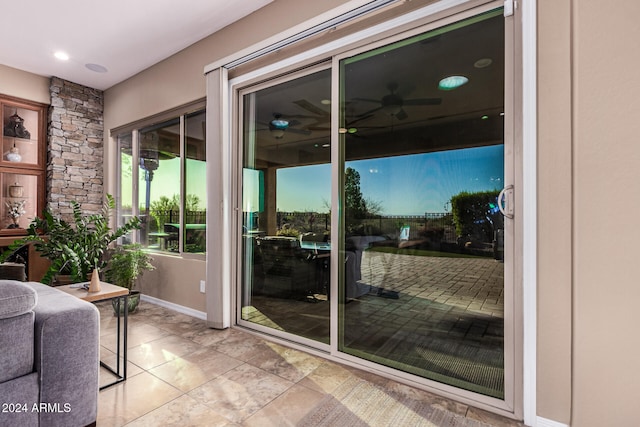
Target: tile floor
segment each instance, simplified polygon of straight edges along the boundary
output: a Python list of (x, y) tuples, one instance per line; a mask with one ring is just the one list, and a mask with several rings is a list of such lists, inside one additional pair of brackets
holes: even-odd
[[(457, 426), (522, 426), (522, 424), (356, 369), (342, 365), (264, 340), (236, 328), (221, 331), (207, 328), (203, 321), (143, 301), (138, 312), (130, 316), (128, 380), (99, 392), (97, 427), (116, 426), (295, 426), (336, 390), (355, 378), (372, 386), (397, 402), (400, 396), (453, 415)], [(115, 320), (110, 305), (101, 303), (101, 358), (110, 363), (115, 362)], [(108, 373), (101, 371), (101, 384), (112, 380)], [(432, 426), (436, 425), (426, 420), (418, 425)]]

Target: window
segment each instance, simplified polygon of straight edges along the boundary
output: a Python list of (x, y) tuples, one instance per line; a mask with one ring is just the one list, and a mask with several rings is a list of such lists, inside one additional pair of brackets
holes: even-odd
[(205, 168), (206, 163), (205, 142), (205, 110), (179, 115), (164, 121), (144, 126), (144, 123), (127, 132), (118, 135), (119, 168), (119, 192), (118, 219), (123, 223), (130, 215), (138, 215), (142, 221), (142, 228), (131, 238), (151, 250), (174, 253), (187, 253), (204, 254), (206, 249), (206, 191)]

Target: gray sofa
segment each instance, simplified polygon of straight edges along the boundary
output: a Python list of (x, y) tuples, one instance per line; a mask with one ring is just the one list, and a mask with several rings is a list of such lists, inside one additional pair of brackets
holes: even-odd
[(99, 362), (99, 313), (95, 306), (58, 290), (39, 283), (0, 280), (0, 426), (48, 426), (80, 427), (95, 424), (97, 413)]

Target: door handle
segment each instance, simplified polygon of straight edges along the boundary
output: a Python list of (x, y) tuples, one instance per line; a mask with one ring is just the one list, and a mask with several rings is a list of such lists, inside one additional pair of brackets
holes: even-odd
[[(514, 216), (514, 202), (513, 204), (514, 186), (512, 185), (508, 185), (501, 190), (498, 196), (497, 204), (500, 211), (504, 216), (512, 220)], [(503, 200), (505, 201), (505, 205), (503, 205)]]

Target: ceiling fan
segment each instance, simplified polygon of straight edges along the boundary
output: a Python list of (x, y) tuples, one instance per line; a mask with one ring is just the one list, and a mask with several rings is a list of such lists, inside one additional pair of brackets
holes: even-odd
[(367, 102), (378, 103), (380, 106), (362, 114), (359, 116), (368, 116), (376, 112), (381, 111), (387, 115), (393, 116), (399, 120), (404, 120), (409, 116), (404, 109), (404, 106), (413, 106), (436, 105), (441, 104), (442, 100), (441, 98), (427, 98), (403, 99), (402, 96), (397, 93), (398, 84), (393, 82), (387, 85), (387, 89), (391, 92), (378, 100), (366, 98), (354, 98), (355, 101), (363, 101)]
[(305, 135), (311, 135), (311, 130), (297, 129), (292, 127), (301, 123), (296, 120), (292, 120), (287, 118), (279, 113), (273, 113), (273, 119), (268, 123), (260, 123), (267, 127), (264, 129), (257, 129), (260, 130), (269, 130), (271, 134), (274, 138), (279, 139), (283, 138), (285, 132), (290, 133)]

